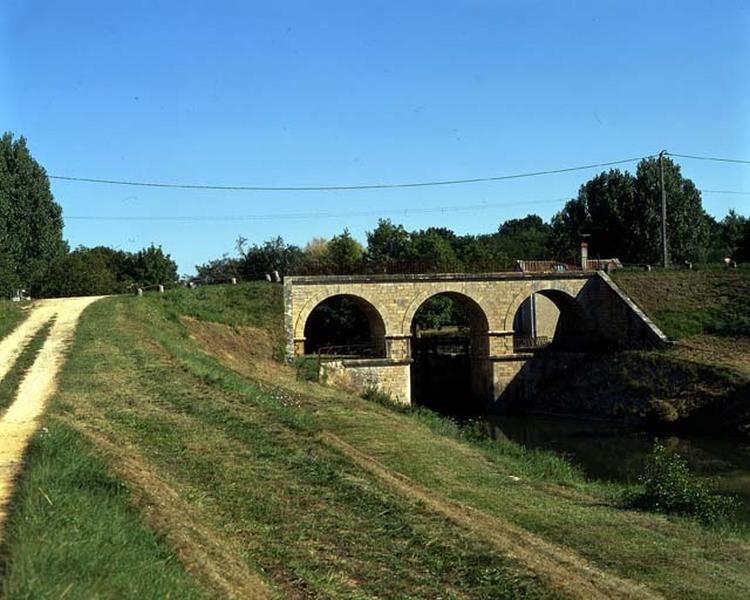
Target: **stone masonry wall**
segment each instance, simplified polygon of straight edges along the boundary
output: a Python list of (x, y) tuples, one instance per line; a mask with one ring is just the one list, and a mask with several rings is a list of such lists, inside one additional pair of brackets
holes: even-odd
[(392, 362), (375, 359), (363, 359), (361, 360), (339, 360), (325, 361), (321, 364), (322, 374), (325, 380), (330, 384), (349, 389), (357, 393), (362, 393), (371, 389), (375, 389), (389, 395), (393, 399), (399, 403), (410, 404), (411, 400), (411, 379), (410, 362)]

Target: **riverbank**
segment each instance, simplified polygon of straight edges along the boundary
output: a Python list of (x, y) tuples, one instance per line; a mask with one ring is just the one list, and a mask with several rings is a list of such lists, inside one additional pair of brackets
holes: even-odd
[(3, 593), (8, 597), (76, 595), (159, 597), (179, 591), (181, 597), (226, 596), (261, 597), (434, 597), (447, 594), (457, 597), (691, 597), (742, 598), (750, 594), (750, 536), (745, 528), (710, 528), (686, 519), (626, 510), (617, 502), (624, 486), (590, 480), (552, 453), (529, 450), (510, 442), (475, 443), (457, 434), (452, 423), (421, 411), (405, 414), (330, 387), (298, 380), (293, 370), (277, 362), (280, 289), (269, 284), (246, 284), (100, 301), (85, 312), (43, 431), (34, 439), (13, 504), (6, 545), (2, 550)]

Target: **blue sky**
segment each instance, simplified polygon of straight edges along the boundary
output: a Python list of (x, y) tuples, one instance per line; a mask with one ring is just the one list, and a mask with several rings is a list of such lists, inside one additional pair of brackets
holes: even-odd
[[(5, 0), (0, 11), (0, 126), (28, 139), (32, 152), (50, 174), (145, 181), (276, 186), (376, 183), (493, 176), (628, 158), (667, 151), (750, 159), (750, 4), (746, 2), (520, 2), (220, 2), (104, 2)], [(299, 245), (316, 236), (330, 237), (347, 227), (360, 239), (376, 224), (377, 216), (336, 215), (354, 212), (380, 213), (410, 228), (445, 225), (460, 233), (493, 232), (501, 221), (534, 212), (548, 219), (596, 170), (521, 180), (451, 187), (325, 193), (188, 191), (121, 187), (53, 181), (52, 188), (66, 219), (65, 236), (73, 246), (105, 244), (132, 251), (154, 241), (172, 254), (183, 271), (232, 249), (239, 234), (256, 243), (277, 235)], [(701, 188), (750, 191), (750, 167), (683, 160), (683, 172)], [(750, 215), (750, 195), (704, 194), (704, 207), (719, 219), (731, 207)], [(212, 217), (187, 221), (116, 221), (76, 217)], [(483, 209), (423, 213), (420, 208), (486, 205)], [(335, 216), (297, 218), (300, 213)]]

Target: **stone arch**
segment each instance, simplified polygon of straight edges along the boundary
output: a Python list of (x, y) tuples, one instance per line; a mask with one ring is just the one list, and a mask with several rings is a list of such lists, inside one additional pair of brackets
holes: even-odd
[[(439, 411), (448, 411), (452, 413), (474, 412), (484, 407), (491, 393), (490, 330), (489, 316), (482, 304), (464, 290), (434, 288), (417, 295), (405, 314), (403, 328), (412, 335), (411, 356), (411, 388), (413, 401)], [(469, 334), (462, 332), (458, 334), (415, 336), (414, 323), (420, 308), (431, 299), (440, 296), (449, 298), (463, 308), (469, 322)]]
[[(560, 316), (554, 335), (554, 343), (560, 346), (565, 346), (571, 349), (582, 349), (588, 341), (588, 337), (592, 330), (592, 326), (588, 315), (580, 301), (564, 287), (554, 285), (546, 287), (533, 286), (523, 292), (518, 293), (508, 307), (505, 318), (505, 331), (513, 331), (515, 316), (524, 302), (535, 294), (543, 296), (551, 301), (559, 311)], [(574, 336), (578, 338), (574, 341), (570, 338)]]
[(294, 329), (295, 340), (304, 340), (306, 330), (310, 317), (318, 307), (327, 301), (336, 298), (345, 298), (352, 301), (359, 308), (366, 318), (370, 328), (370, 336), (376, 355), (385, 357), (386, 345), (385, 346), (386, 324), (382, 311), (378, 309), (374, 303), (362, 295), (343, 292), (336, 290), (326, 290), (320, 292), (309, 299), (300, 311), (295, 322)]
[(470, 320), (470, 327), (472, 339), (471, 350), (472, 355), (478, 357), (485, 357), (489, 354), (488, 339), (488, 334), (490, 330), (490, 323), (488, 315), (484, 308), (475, 298), (463, 291), (458, 291), (450, 290), (431, 290), (420, 293), (410, 305), (405, 314), (403, 325), (403, 331), (411, 333), (413, 321), (419, 309), (430, 299), (437, 296), (446, 296), (465, 308)]
[(426, 301), (435, 296), (442, 295), (447, 295), (460, 303), (464, 304), (473, 312), (481, 313), (485, 320), (489, 330), (491, 323), (491, 316), (485, 309), (481, 302), (463, 289), (456, 287), (457, 288), (449, 287), (436, 289), (432, 288), (422, 291), (415, 296), (409, 304), (402, 319), (401, 326), (401, 332), (408, 335), (411, 331), (411, 326), (414, 318), (418, 310)]

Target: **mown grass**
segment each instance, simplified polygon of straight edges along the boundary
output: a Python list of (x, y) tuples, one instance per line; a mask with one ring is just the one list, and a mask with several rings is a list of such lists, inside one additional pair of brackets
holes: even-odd
[(25, 318), (26, 314), (17, 303), (6, 300), (0, 300), (0, 339), (6, 336), (11, 331)]
[[(396, 413), (407, 415), (416, 422), (427, 427), (433, 433), (467, 444), (511, 468), (517, 475), (536, 480), (583, 486), (590, 484), (583, 472), (565, 458), (551, 451), (539, 449), (530, 449), (509, 440), (495, 439), (490, 436), (485, 422), (480, 419), (460, 422), (420, 406), (407, 406), (396, 403), (385, 394), (370, 391), (364, 394), (365, 399), (376, 403)], [(611, 487), (619, 491), (619, 486), (613, 483)]]
[(5, 410), (9, 407), (15, 397), (16, 392), (23, 377), (31, 366), (48, 335), (52, 325), (53, 324), (49, 323), (39, 330), (34, 336), (18, 358), (11, 369), (0, 382), (0, 419)]
[[(179, 316), (185, 311), (219, 323), (243, 324), (239, 316), (221, 317), (227, 292), (218, 287), (199, 290), (177, 290), (163, 296), (107, 299), (91, 306), (84, 315), (47, 426), (68, 423), (113, 446), (171, 489), (187, 510), (171, 515), (135, 477), (122, 472), (116, 455), (105, 453), (110, 470), (116, 470), (159, 533), (172, 541), (177, 523), (194, 518), (211, 530), (233, 556), (265, 581), (279, 597), (530, 597), (555, 595), (549, 582), (427, 507), (393, 490), (324, 441), (324, 434), (335, 435), (436, 497), (460, 502), (504, 523), (512, 524), (585, 559), (602, 570), (638, 581), (666, 596), (676, 598), (743, 598), (750, 595), (750, 548), (746, 531), (710, 529), (685, 519), (623, 510), (616, 500), (620, 488), (586, 480), (568, 464), (549, 453), (526, 451), (509, 442), (495, 442), (421, 410), (405, 414), (332, 388), (296, 379), (292, 370), (279, 365), (273, 369), (242, 368), (237, 348), (201, 348)], [(259, 325), (263, 312), (279, 304), (265, 294), (281, 295), (278, 286), (248, 284), (229, 291), (242, 296)], [(18, 510), (10, 518), (18, 533), (6, 550), (9, 578), (24, 541), (36, 539)], [(52, 528), (34, 549), (43, 563), (69, 542)], [(105, 527), (106, 518), (86, 504), (66, 517), (72, 520), (89, 519)], [(18, 506), (35, 491), (27, 486), (18, 490)], [(182, 563), (189, 564), (189, 542), (183, 539)], [(218, 361), (218, 357), (234, 356), (235, 370)], [(199, 564), (190, 570), (206, 586)], [(278, 327), (279, 315), (271, 314), (268, 327)], [(119, 549), (109, 553), (113, 561), (119, 560)], [(35, 467), (32, 453), (27, 473)], [(88, 494), (86, 482), (77, 486)]]
[(623, 510), (620, 501), (624, 486), (587, 481), (564, 461), (550, 453), (527, 451), (512, 443), (467, 439), (467, 433), (452, 423), (423, 411), (405, 414), (317, 384), (285, 379), (280, 372), (266, 380), (267, 385), (280, 385), (293, 392), (293, 397), (310, 398), (302, 404), (313, 410), (319, 427), (325, 431), (332, 431), (389, 467), (438, 493), (463, 502), (518, 525), (564, 547), (572, 548), (601, 567), (646, 583), (670, 597), (741, 597), (750, 593), (750, 552), (747, 532), (741, 527), (731, 529), (707, 528), (690, 521)]
[[(666, 596), (675, 598), (708, 597), (739, 598), (750, 593), (750, 549), (747, 530), (739, 524), (729, 527), (705, 527), (688, 519), (668, 518), (624, 509), (621, 500), (627, 486), (584, 479), (561, 459), (544, 452), (528, 452), (507, 441), (469, 440), (452, 425), (419, 413), (403, 415), (384, 414), (387, 408), (353, 406), (342, 401), (336, 404), (330, 403), (318, 414), (324, 428), (336, 431), (361, 450), (377, 457), (380, 462), (445, 496), (462, 502), (517, 525), (563, 547), (571, 548), (602, 568), (647, 584)], [(403, 419), (411, 420), (411, 426), (404, 424)]]
[(130, 491), (124, 483), (111, 475), (105, 465), (75, 431), (54, 419), (32, 440), (26, 455), (23, 474), (13, 498), (10, 517), (6, 524), (4, 545), (0, 549), (0, 594), (3, 598), (200, 598), (207, 596), (186, 574), (174, 553), (155, 533), (144, 526), (138, 510), (133, 506)]
[(707, 528), (689, 520), (623, 510), (621, 500), (624, 486), (586, 480), (569, 463), (550, 453), (528, 451), (510, 442), (474, 439), (471, 433), (451, 422), (424, 411), (397, 411), (317, 384), (284, 379), (280, 373), (267, 381), (310, 399), (319, 427), (335, 433), (388, 466), (439, 493), (521, 526), (553, 542), (575, 550), (601, 567), (648, 584), (669, 597), (741, 597), (750, 594), (750, 550), (747, 531), (743, 526)]
[[(319, 438), (318, 420), (289, 393), (248, 381), (189, 343), (183, 326), (163, 311), (162, 299), (120, 298), (102, 301), (87, 310), (61, 378), (61, 387), (47, 422), (51, 432), (65, 420), (103, 437), (132, 457), (136, 450), (142, 471), (155, 474), (175, 492), (246, 566), (267, 581), (278, 597), (547, 597), (554, 596), (537, 576), (489, 546), (470, 537), (443, 518), (387, 490)], [(15, 510), (10, 520), (14, 534), (6, 546), (8, 580), (20, 584), (32, 577), (21, 559), (27, 552), (35, 555), (41, 572), (63, 568), (54, 558), (70, 543), (69, 532), (50, 527), (39, 544), (23, 510)], [(61, 505), (58, 510), (74, 523), (85, 521), (106, 532), (109, 507), (96, 505), (98, 488), (75, 478), (71, 483), (92, 501)], [(155, 554), (153, 549), (137, 547), (134, 556), (106, 543), (106, 535), (90, 537), (90, 552), (107, 554), (111, 563), (128, 566)], [(161, 597), (159, 591), (110, 589), (103, 578), (99, 592), (102, 596)], [(160, 514), (155, 519), (167, 540), (181, 515)], [(15, 503), (23, 507), (37, 491), (32, 484), (20, 487)], [(38, 596), (57, 594), (58, 586), (34, 579)], [(74, 562), (65, 577), (85, 577), (87, 566)], [(34, 470), (38, 456), (31, 452), (24, 482)], [(83, 451), (80, 441), (70, 445), (76, 454)], [(50, 573), (49, 582), (64, 578)], [(105, 323), (109, 338), (100, 336)]]

